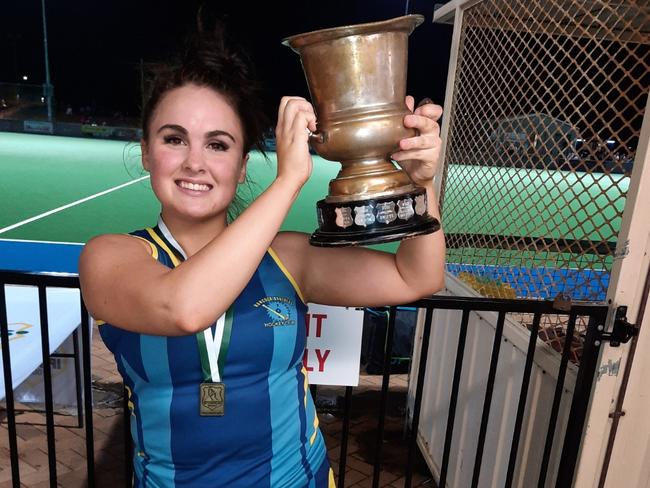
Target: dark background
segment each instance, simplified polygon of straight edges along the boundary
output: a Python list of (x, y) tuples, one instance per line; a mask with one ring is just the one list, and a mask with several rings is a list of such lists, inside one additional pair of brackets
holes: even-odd
[[(141, 66), (166, 59), (179, 48), (185, 35), (195, 27), (197, 7), (203, 3), (211, 15), (224, 16), (231, 35), (245, 46), (253, 59), (266, 90), (265, 110), (273, 118), (281, 95), (309, 96), (298, 55), (280, 44), (284, 37), (323, 28), (388, 19), (409, 13), (424, 14), (425, 22), (414, 31), (409, 40), (408, 92), (418, 99), (429, 97), (442, 104), (444, 97), (452, 26), (431, 23), (435, 1), (348, 0), (261, 2), (227, 1), (137, 1), (115, 0), (103, 2), (72, 0), (46, 0), (50, 69), (57, 114), (69, 106), (77, 113), (82, 106), (95, 114), (119, 113), (137, 123), (141, 101)], [(40, 84), (45, 82), (42, 17), (40, 0), (22, 0), (5, 3), (0, 10), (0, 82)], [(21, 80), (23, 75), (28, 75), (28, 81)]]

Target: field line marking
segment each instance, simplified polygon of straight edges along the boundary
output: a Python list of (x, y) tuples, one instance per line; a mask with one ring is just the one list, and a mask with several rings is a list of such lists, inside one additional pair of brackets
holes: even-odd
[(48, 241), (38, 240), (20, 239), (16, 239), (0, 238), (0, 243), (5, 242), (26, 243), (45, 244), (68, 245), (72, 245), (83, 246), (85, 243), (70, 242), (62, 241)]
[(11, 225), (0, 229), (0, 234), (1, 234), (45, 217), (96, 198), (104, 195), (149, 178), (149, 174), (142, 177), (103, 191), (78, 200), (40, 214)]

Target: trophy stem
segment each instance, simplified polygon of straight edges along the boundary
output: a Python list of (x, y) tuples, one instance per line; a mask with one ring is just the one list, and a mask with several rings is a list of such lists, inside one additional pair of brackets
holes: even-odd
[(412, 192), (416, 188), (404, 170), (399, 169), (386, 158), (347, 161), (343, 161), (341, 170), (335, 179), (330, 181), (329, 188), (329, 193), (325, 200), (329, 203), (355, 201), (366, 199), (370, 193), (375, 198), (386, 196), (396, 196)]

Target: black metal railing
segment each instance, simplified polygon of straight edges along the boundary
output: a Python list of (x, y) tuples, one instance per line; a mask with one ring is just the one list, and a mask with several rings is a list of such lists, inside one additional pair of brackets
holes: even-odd
[[(49, 326), (50, 320), (48, 316), (46, 289), (50, 287), (61, 288), (79, 289), (79, 279), (75, 276), (63, 276), (47, 274), (38, 274), (11, 272), (0, 272), (0, 336), (5, 387), (5, 397), (6, 419), (9, 441), (10, 460), (12, 476), (12, 487), (17, 488), (21, 487), (20, 478), (15, 403), (11, 370), (11, 362), (5, 285), (20, 285), (33, 286), (38, 289), (38, 296), (40, 320), (42, 365), (43, 373), (46, 432), (49, 478), (50, 487), (57, 487), (57, 481), (54, 412), (51, 363), (50, 358), (61, 355), (50, 354), (49, 335)], [(90, 321), (84, 302), (80, 298), (81, 325), (81, 361), (83, 393), (83, 411), (85, 423), (81, 417), (79, 407), (81, 396), (77, 389), (78, 425), (85, 426), (87, 476), (88, 486), (94, 486), (94, 446), (91, 383)], [(79, 377), (78, 352), (78, 344), (75, 342), (75, 372)]]
[[(415, 383), (411, 422), (407, 430), (408, 453), (405, 467), (405, 487), (411, 487), (424, 388), (432, 325), (435, 310), (455, 310), (461, 313), (442, 458), (437, 485), (446, 487), (456, 417), (470, 315), (475, 312), (495, 312), (498, 317), (495, 329), (472, 474), (472, 487), (480, 486), (482, 461), (506, 316), (510, 313), (533, 315), (522, 377), (504, 487), (509, 488), (513, 485), (514, 474), (519, 455), (519, 445), (542, 315), (568, 315), (568, 323), (551, 407), (537, 487), (546, 486), (552, 449), (557, 432), (558, 417), (569, 360), (569, 350), (577, 318), (587, 317), (587, 327), (583, 338), (582, 353), (571, 403), (567, 427), (562, 434), (562, 448), (555, 484), (559, 488), (571, 486), (587, 413), (607, 311), (605, 305), (573, 304), (569, 311), (555, 309), (551, 301), (492, 299), (438, 296), (405, 305), (425, 310), (417, 378), (411, 378)], [(16, 425), (12, 386), (4, 284), (30, 285), (38, 287), (41, 318), (42, 345), (50, 484), (57, 485), (49, 345), (47, 341), (48, 321), (45, 291), (47, 287), (79, 288), (78, 278), (58, 276), (0, 272), (0, 321), (9, 441), (13, 486), (20, 487)], [(385, 339), (382, 383), (377, 424), (372, 487), (378, 487), (382, 463), (382, 454), (388, 399), (396, 308), (390, 306)], [(82, 358), (88, 486), (93, 487), (95, 481), (90, 363), (90, 336), (88, 312), (81, 301)], [(343, 408), (338, 486), (344, 488), (350, 429), (350, 415), (354, 388), (346, 386)], [(125, 400), (125, 445), (129, 447), (128, 412)], [(130, 456), (126, 455), (126, 485), (130, 482)]]
[[(570, 350), (577, 317), (587, 318), (588, 322), (583, 341), (583, 349), (570, 408), (566, 431), (563, 436), (559, 467), (555, 483), (556, 488), (571, 487), (589, 402), (608, 306), (595, 304), (574, 304), (569, 311), (555, 309), (552, 301), (498, 299), (466, 297), (445, 297), (439, 296), (406, 305), (426, 310), (416, 385), (411, 426), (408, 430), (408, 460), (405, 469), (405, 487), (409, 488), (412, 483), (413, 462), (416, 445), (424, 387), (428, 349), (434, 310), (454, 310), (462, 312), (451, 390), (440, 474), (436, 484), (440, 487), (446, 487), (451, 449), (457, 412), (460, 385), (470, 313), (475, 312), (494, 312), (498, 314), (489, 366), (488, 376), (472, 473), (471, 488), (479, 486), (482, 460), (491, 405), (506, 314), (513, 313), (534, 315), (529, 338), (508, 462), (505, 488), (511, 488), (518, 455), (518, 450), (541, 317), (545, 315), (568, 315), (568, 322), (550, 414), (537, 486), (541, 488), (546, 485), (550, 461), (569, 361)], [(383, 379), (372, 487), (378, 487), (382, 456), (383, 430), (390, 371), (390, 361), (396, 311), (397, 307), (390, 307), (386, 341)], [(344, 488), (345, 451), (342, 447), (340, 465), (339, 488)], [(349, 402), (346, 391), (346, 418), (349, 414)], [(347, 435), (343, 432), (342, 446), (347, 444)]]

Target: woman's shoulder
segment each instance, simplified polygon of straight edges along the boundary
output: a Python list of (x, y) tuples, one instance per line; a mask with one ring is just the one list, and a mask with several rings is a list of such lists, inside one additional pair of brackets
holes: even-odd
[(271, 247), (280, 257), (290, 256), (304, 253), (307, 249), (309, 245), (309, 235), (305, 233), (292, 231), (283, 231), (278, 233), (272, 242)]
[(103, 259), (118, 255), (122, 256), (142, 253), (143, 250), (151, 254), (150, 244), (146, 240), (135, 235), (125, 234), (103, 234), (91, 238), (85, 245), (81, 255), (80, 260), (91, 260), (96, 258)]
[(303, 275), (308, 257), (309, 247), (309, 235), (301, 232), (286, 231), (284, 232), (279, 232), (274, 239), (271, 245), (271, 249), (287, 269), (296, 279), (300, 283), (302, 283)]

